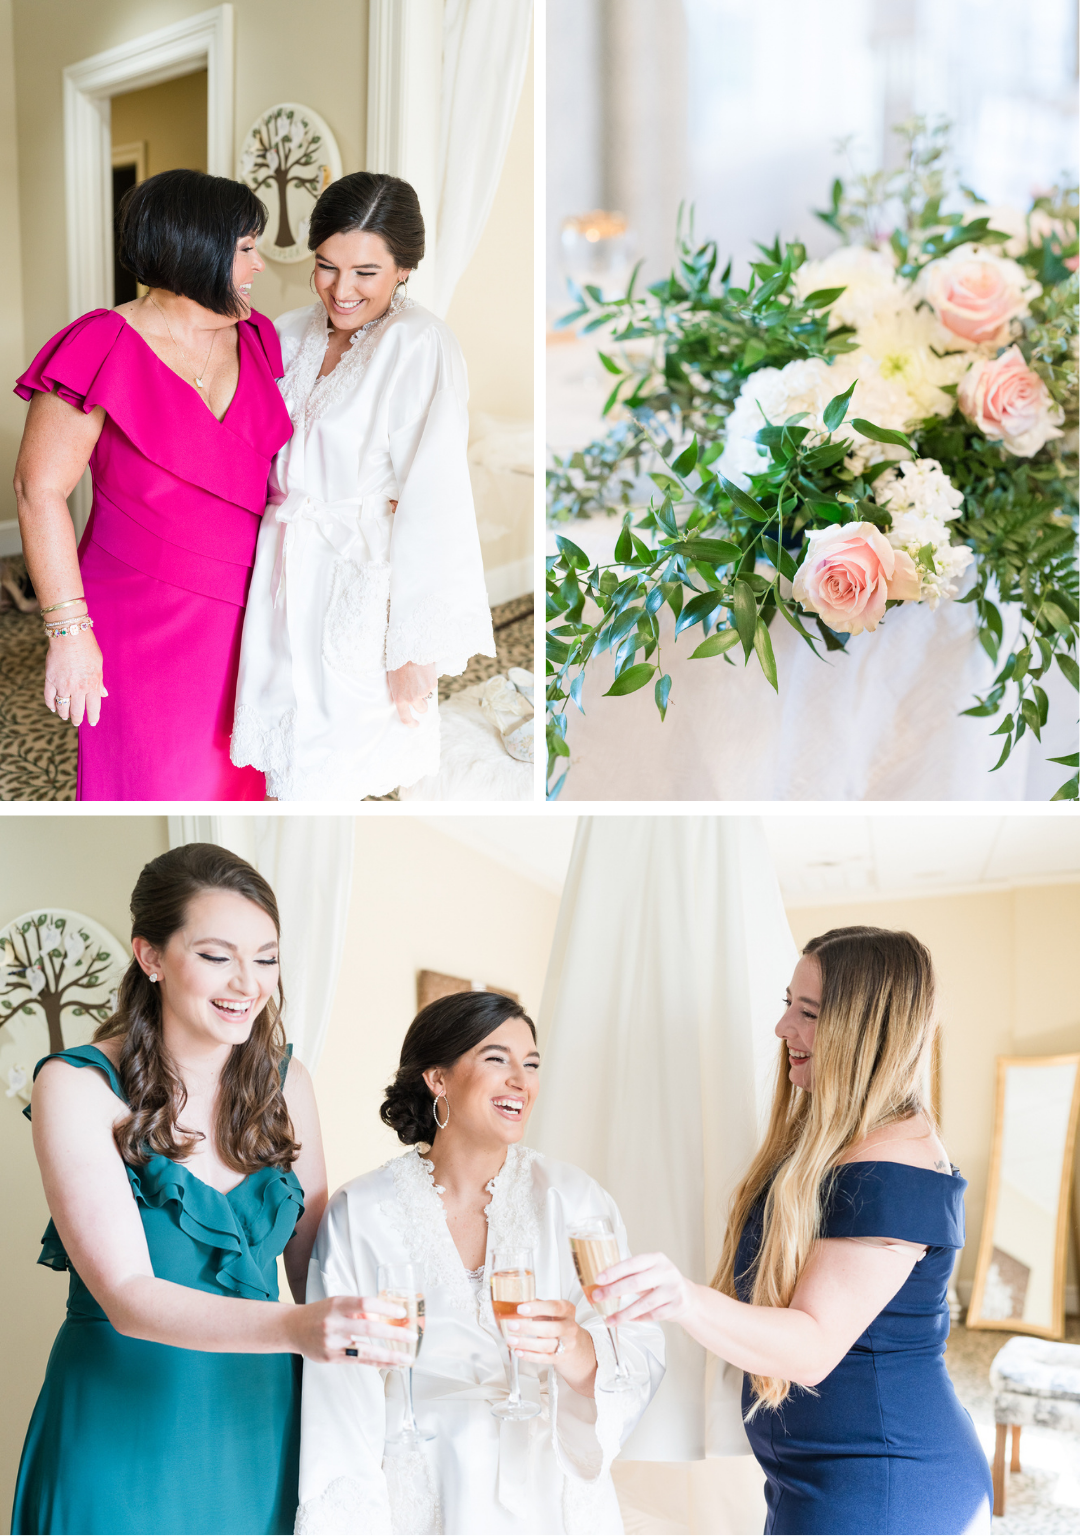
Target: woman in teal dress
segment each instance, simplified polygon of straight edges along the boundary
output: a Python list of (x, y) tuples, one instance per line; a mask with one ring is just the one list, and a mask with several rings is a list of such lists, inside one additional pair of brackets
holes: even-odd
[[(54, 1344), (24, 1446), (11, 1525), (12, 1533), (291, 1533), (297, 1502), (300, 1356), (349, 1368), (395, 1362), (381, 1338), (394, 1330), (377, 1316), (401, 1310), (358, 1296), (303, 1305), (308, 1259), (326, 1200), (326, 1181), (311, 1079), (285, 1044), (278, 1006), (278, 915), (272, 890), (252, 867), (215, 845), (189, 844), (147, 864), (132, 895), (133, 959), (121, 986), (117, 1012), (97, 1033), (95, 1044), (61, 1051), (38, 1064), (33, 1102), (34, 1140), (51, 1214), (39, 1263), (70, 1272), (67, 1316)], [(281, 1254), (295, 1305), (278, 1301), (277, 1260)]]

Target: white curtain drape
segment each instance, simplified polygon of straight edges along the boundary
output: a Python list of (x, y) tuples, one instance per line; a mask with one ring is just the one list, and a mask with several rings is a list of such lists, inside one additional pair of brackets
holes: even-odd
[(171, 848), (193, 841), (214, 842), (247, 860), (264, 876), (276, 894), (281, 922), (281, 973), (286, 999), (284, 1018), (287, 1036), (309, 1072), (315, 1072), (327, 1030), (342, 957), (352, 882), (354, 819), (346, 816), (195, 816), (169, 816), (169, 838)]
[[(610, 1191), (619, 1204), (635, 1251), (662, 1250), (696, 1281), (708, 1281), (718, 1258), (730, 1191), (757, 1146), (771, 1092), (778, 1050), (773, 1031), (797, 956), (760, 820), (746, 817), (603, 817), (581, 819), (554, 939), (539, 1021), (544, 1087), (531, 1121), (529, 1142), (548, 1155), (580, 1165)], [(684, 1462), (748, 1452), (739, 1409), (741, 1373), (710, 1360), (707, 1385), (705, 1351), (676, 1327), (668, 1327), (668, 1372), (656, 1399), (623, 1452), (627, 1460)]]
[(480, 240), (499, 182), (523, 84), (530, 43), (532, 0), (446, 0), (444, 15), (437, 255), (434, 312), (444, 318), (456, 287)]

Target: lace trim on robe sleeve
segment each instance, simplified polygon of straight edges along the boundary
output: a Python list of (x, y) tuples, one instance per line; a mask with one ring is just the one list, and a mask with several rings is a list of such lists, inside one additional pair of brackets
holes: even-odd
[(485, 594), (466, 608), (454, 610), (440, 599), (429, 599), (424, 607), (410, 612), (404, 620), (396, 618), (392, 604), (386, 642), (386, 670), (393, 671), (409, 662), (420, 664), (434, 664), (440, 676), (460, 675), (474, 655), (496, 656), (491, 617)]

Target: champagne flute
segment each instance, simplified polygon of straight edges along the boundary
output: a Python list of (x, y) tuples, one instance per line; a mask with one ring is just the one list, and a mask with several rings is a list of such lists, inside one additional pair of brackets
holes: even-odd
[(380, 1299), (393, 1302), (406, 1309), (406, 1318), (386, 1318), (387, 1322), (402, 1330), (401, 1340), (386, 1338), (385, 1343), (391, 1352), (400, 1356), (400, 1368), (404, 1386), (405, 1406), (401, 1430), (387, 1441), (388, 1445), (412, 1448), (435, 1437), (421, 1433), (415, 1417), (413, 1397), (413, 1366), (423, 1338), (425, 1322), (425, 1307), (423, 1291), (423, 1269), (421, 1265), (409, 1263), (378, 1266), (377, 1281)]
[(520, 1392), (518, 1359), (513, 1347), (519, 1340), (506, 1332), (505, 1323), (517, 1314), (519, 1304), (536, 1300), (535, 1268), (532, 1250), (500, 1250), (492, 1253), (489, 1282), (494, 1315), (510, 1351), (511, 1375), (511, 1391), (508, 1399), (491, 1405), (491, 1413), (499, 1419), (527, 1420), (541, 1413), (541, 1404), (522, 1400)]
[(614, 1379), (600, 1390), (619, 1392), (635, 1390), (648, 1383), (649, 1377), (641, 1370), (631, 1370), (621, 1358), (618, 1345), (617, 1331), (606, 1319), (629, 1302), (630, 1293), (608, 1299), (594, 1297), (597, 1275), (620, 1260), (618, 1242), (610, 1219), (606, 1217), (593, 1217), (572, 1225), (568, 1230), (575, 1267), (583, 1292), (603, 1318), (612, 1345), (616, 1368)]

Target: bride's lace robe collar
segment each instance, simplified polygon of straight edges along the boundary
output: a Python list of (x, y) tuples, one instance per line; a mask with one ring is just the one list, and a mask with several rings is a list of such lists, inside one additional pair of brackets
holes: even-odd
[(394, 297), (385, 313), (357, 329), (352, 335), (348, 347), (335, 367), (327, 376), (319, 377), (328, 342), (328, 324), (326, 310), (320, 301), (313, 306), (297, 352), (286, 368), (279, 387), (295, 428), (310, 430), (316, 420), (329, 408), (355, 389), (372, 357), (389, 321), (404, 309), (413, 307), (413, 301), (400, 291)]
[[(433, 1164), (414, 1148), (384, 1165), (392, 1175), (394, 1194), (392, 1205), (383, 1205), (384, 1214), (396, 1230), (412, 1262), (424, 1264), (426, 1285), (446, 1288), (451, 1306), (474, 1315), (478, 1305), (466, 1270), (450, 1234), (441, 1197), (442, 1187), (434, 1183)], [(538, 1155), (533, 1149), (516, 1144), (509, 1147), (503, 1168), (487, 1186), (491, 1199), (486, 1209), (488, 1224), (488, 1251), (500, 1248), (537, 1248), (541, 1239), (540, 1215), (533, 1175), (533, 1162)]]

